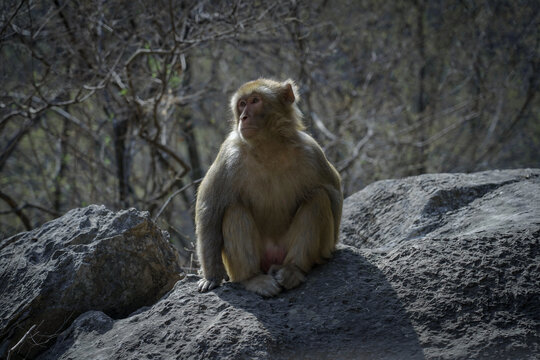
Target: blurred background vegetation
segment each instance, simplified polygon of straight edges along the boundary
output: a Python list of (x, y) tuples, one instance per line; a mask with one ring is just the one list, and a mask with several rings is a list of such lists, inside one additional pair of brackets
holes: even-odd
[(282, 80), (292, 77), (300, 86), (306, 125), (341, 173), (346, 197), (376, 180), (434, 172), (466, 172), (499, 168), (540, 167), (539, 75), (540, 21), (538, 0), (455, 1), (451, 0), (342, 1), (154, 0), (54, 0), (50, 1), (2, 0), (0, 19), (0, 238), (34, 227), (75, 207), (102, 203), (113, 209), (132, 207), (151, 212), (188, 261), (194, 243), (192, 214), (198, 180), (203, 176), (230, 127), (229, 97), (241, 83), (263, 76)]

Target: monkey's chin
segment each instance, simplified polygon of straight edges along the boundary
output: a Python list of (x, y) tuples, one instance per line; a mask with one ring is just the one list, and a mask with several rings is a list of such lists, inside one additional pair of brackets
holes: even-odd
[(258, 130), (259, 129), (252, 127), (248, 127), (250, 128), (243, 128), (240, 130), (243, 138), (248, 139), (252, 138), (257, 134)]

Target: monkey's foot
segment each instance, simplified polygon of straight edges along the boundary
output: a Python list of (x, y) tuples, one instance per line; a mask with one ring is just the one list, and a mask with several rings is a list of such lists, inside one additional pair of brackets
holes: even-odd
[(276, 295), (281, 292), (281, 288), (276, 279), (270, 275), (264, 274), (260, 274), (250, 279), (243, 281), (243, 283), (246, 289), (253, 292), (265, 297), (271, 297)]
[(305, 281), (305, 276), (303, 272), (295, 265), (290, 264), (288, 265), (274, 265), (270, 268), (269, 272), (276, 280), (280, 285), (286, 289), (290, 289), (294, 288), (298, 286)]
[(203, 278), (199, 280), (198, 285), (198, 291), (201, 292), (206, 292), (215, 288), (219, 286), (221, 282), (214, 279), (207, 279)]

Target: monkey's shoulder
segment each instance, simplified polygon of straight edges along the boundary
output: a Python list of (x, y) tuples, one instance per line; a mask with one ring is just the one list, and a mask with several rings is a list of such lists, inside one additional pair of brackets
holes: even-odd
[(231, 134), (231, 135), (227, 137), (221, 146), (218, 154), (212, 166), (212, 167), (216, 166), (216, 171), (226, 171), (228, 172), (236, 168), (240, 165), (242, 156), (240, 147), (238, 145), (239, 140), (235, 134)]
[(310, 157), (317, 156), (321, 157), (320, 156), (324, 157), (324, 153), (322, 149), (315, 139), (305, 132), (303, 131), (298, 131), (298, 134), (303, 151), (306, 156), (312, 156)]
[(313, 138), (308, 134), (304, 132), (300, 131), (300, 135), (302, 139), (302, 143), (303, 145), (302, 150), (303, 156), (309, 159), (315, 167), (316, 166), (318, 169), (332, 167), (325, 155), (324, 151), (314, 138)]
[(322, 149), (310, 135), (302, 131), (297, 131), (297, 138), (284, 142), (266, 143), (259, 147), (252, 146), (244, 142), (237, 134), (233, 133), (224, 141), (215, 164), (221, 168), (215, 170), (222, 172), (236, 179), (248, 177), (277, 178), (281, 177), (298, 176), (317, 179), (321, 179), (321, 173), (327, 173), (331, 167), (326, 158)]
[(306, 156), (310, 158), (309, 163), (316, 168), (317, 173), (319, 177), (323, 182), (328, 183), (335, 187), (340, 188), (340, 176), (335, 168), (327, 158), (323, 150), (316, 140), (306, 133), (300, 132), (303, 138), (303, 142), (305, 145), (304, 149)]

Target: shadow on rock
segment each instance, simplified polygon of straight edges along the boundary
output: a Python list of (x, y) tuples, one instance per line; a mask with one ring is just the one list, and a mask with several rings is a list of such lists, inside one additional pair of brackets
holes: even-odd
[(100, 358), (105, 359), (128, 358), (231, 359), (424, 359), (418, 339), (400, 301), (380, 270), (369, 262), (360, 250), (342, 245), (330, 262), (314, 269), (305, 284), (296, 289), (282, 293), (274, 298), (266, 299), (245, 290), (239, 284), (227, 283), (211, 292), (201, 294), (197, 292), (198, 276), (191, 275), (178, 282), (173, 289), (152, 307), (142, 309), (125, 319), (111, 321), (101, 312), (89, 312), (82, 315), (59, 338), (56, 344), (43, 355), (42, 359)]
[(417, 336), (397, 295), (380, 270), (369, 262), (361, 251), (350, 247), (341, 246), (329, 263), (315, 268), (310, 274), (306, 283), (296, 289), (285, 292), (274, 298), (265, 299), (242, 290), (227, 291), (228, 283), (224, 288), (216, 290), (216, 294), (228, 304), (253, 314), (268, 333), (272, 342), (269, 352), (273, 358), (346, 359), (420, 359), (424, 358)]

